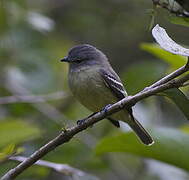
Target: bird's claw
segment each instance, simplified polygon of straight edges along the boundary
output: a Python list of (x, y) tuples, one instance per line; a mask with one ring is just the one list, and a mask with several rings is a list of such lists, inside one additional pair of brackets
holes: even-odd
[(83, 120), (78, 120), (77, 123), (77, 125), (82, 125), (85, 121), (85, 119), (81, 119)]
[(102, 112), (104, 112), (106, 114), (108, 110), (108, 108), (112, 106), (112, 104), (109, 104), (105, 106), (102, 110)]

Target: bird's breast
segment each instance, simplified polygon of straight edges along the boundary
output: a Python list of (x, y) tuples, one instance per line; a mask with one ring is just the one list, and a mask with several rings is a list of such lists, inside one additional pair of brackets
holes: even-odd
[(102, 108), (108, 104), (116, 103), (117, 99), (112, 93), (110, 89), (106, 87), (100, 73), (99, 73), (98, 69), (94, 68), (87, 68), (81, 70), (81, 69), (77, 71), (73, 71), (69, 73), (69, 85), (72, 92), (76, 99), (80, 101), (80, 103), (90, 110), (94, 112), (101, 110)]

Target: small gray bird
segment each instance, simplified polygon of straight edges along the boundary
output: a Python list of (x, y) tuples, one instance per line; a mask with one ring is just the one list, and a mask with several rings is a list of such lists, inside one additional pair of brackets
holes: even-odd
[[(71, 48), (67, 56), (60, 61), (69, 63), (69, 70), (68, 79), (70, 88), (74, 96), (80, 103), (93, 112), (97, 112), (101, 110), (109, 104), (113, 104), (127, 96), (127, 93), (119, 77), (116, 73), (112, 68), (107, 58), (103, 52), (92, 46), (87, 44), (83, 44)], [(142, 126), (134, 117), (131, 108), (127, 109), (126, 108), (114, 114), (107, 118), (116, 126), (119, 127), (119, 120), (127, 123), (134, 131), (140, 139), (144, 144), (149, 145), (153, 144), (153, 140), (146, 130)]]

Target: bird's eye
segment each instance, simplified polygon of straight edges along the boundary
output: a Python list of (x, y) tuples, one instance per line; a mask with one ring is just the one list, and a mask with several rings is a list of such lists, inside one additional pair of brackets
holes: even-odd
[(79, 63), (83, 62), (82, 61), (81, 59), (78, 59), (74, 62)]
[(83, 62), (84, 61), (89, 60), (89, 58), (76, 58), (74, 61), (74, 62), (79, 63)]

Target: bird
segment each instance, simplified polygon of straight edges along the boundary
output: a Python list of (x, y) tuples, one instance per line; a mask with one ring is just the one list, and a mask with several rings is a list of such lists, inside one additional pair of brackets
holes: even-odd
[[(81, 44), (73, 47), (69, 50), (67, 56), (62, 59), (61, 58), (61, 62), (66, 62), (69, 64), (68, 79), (68, 83), (71, 91), (73, 95), (81, 104), (94, 113), (100, 111), (107, 106), (115, 103), (124, 98), (128, 96), (126, 91), (121, 80), (110, 64), (108, 59), (106, 55), (102, 51), (91, 45), (87, 44)], [(149, 134), (143, 127), (136, 119), (133, 114), (132, 108), (130, 106), (129, 108), (125, 108), (120, 111), (115, 113), (107, 118), (110, 122), (114, 124), (115, 126), (120, 127), (119, 121), (122, 121), (128, 124), (138, 137), (144, 145), (152, 145), (154, 142), (152, 138)]]

